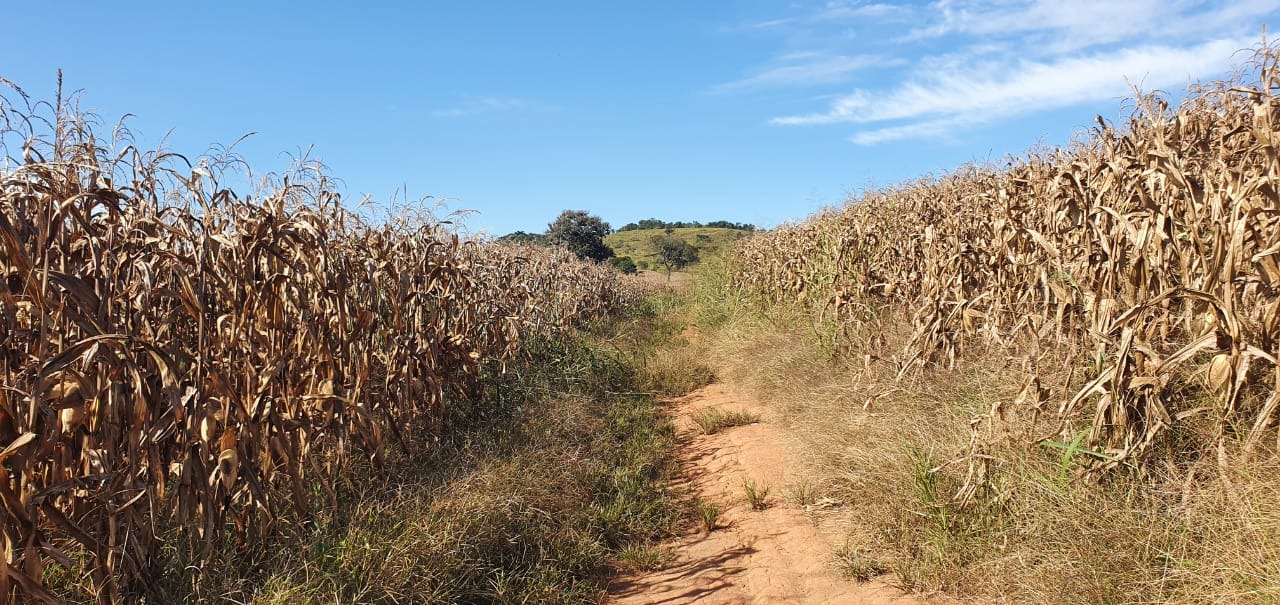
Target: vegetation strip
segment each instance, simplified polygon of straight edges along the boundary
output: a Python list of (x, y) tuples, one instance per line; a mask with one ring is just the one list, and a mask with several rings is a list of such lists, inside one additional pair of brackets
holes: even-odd
[(346, 475), (338, 487), (338, 507), (318, 507), (312, 530), (275, 537), (270, 548), (250, 553), (228, 548), (204, 568), (186, 567), (179, 558), (168, 562), (160, 595), (163, 603), (229, 599), (262, 603), (524, 603), (529, 602), (596, 603), (612, 568), (654, 562), (661, 554), (650, 545), (668, 534), (680, 509), (667, 490), (674, 432), (658, 408), (654, 394), (672, 381), (643, 369), (656, 340), (666, 337), (649, 304), (621, 317), (599, 322), (575, 339), (534, 344), (531, 359), (488, 383), (482, 405), (463, 408), (448, 421), (439, 444), (416, 455), (397, 455), (381, 468), (366, 466)]
[(0, 314), (5, 354), (0, 398), (0, 502), (3, 506), (0, 600), (113, 602), (163, 591), (166, 565), (181, 560), (197, 592), (229, 549), (246, 557), (287, 536), (306, 536), (343, 505), (342, 487), (386, 469), (397, 455), (418, 460), (451, 442), (448, 419), (486, 408), (491, 384), (539, 359), (543, 347), (568, 346), (580, 328), (639, 302), (647, 291), (640, 283), (560, 249), (464, 240), (420, 208), (374, 223), (345, 209), (321, 167), (306, 163), (247, 192), (231, 190), (239, 165), (233, 156), (201, 158), (190, 164), (178, 154), (141, 152), (125, 139), (103, 141), (69, 98), (34, 105), (15, 89), (1, 102), (0, 145), (22, 159), (0, 175)]

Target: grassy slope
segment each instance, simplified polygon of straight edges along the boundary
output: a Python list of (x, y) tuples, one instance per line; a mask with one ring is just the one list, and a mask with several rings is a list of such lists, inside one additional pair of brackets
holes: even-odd
[[(698, 248), (701, 258), (717, 255), (735, 242), (747, 236), (750, 232), (735, 229), (717, 228), (674, 228), (674, 234)], [(628, 256), (638, 263), (643, 260), (653, 264), (656, 260), (656, 253), (650, 244), (652, 237), (665, 234), (665, 230), (659, 229), (635, 230), (614, 233), (606, 236), (605, 243), (614, 249), (617, 256)]]
[[(656, 297), (624, 317), (597, 325), (573, 342), (532, 347), (532, 360), (491, 381), (484, 403), (453, 419), (438, 444), (426, 436), (408, 437), (420, 450), (411, 456), (401, 449), (382, 469), (356, 463), (330, 497), (318, 497), (312, 527), (278, 527), (272, 548), (249, 553), (228, 542), (202, 562), (196, 553), (171, 552), (156, 591), (162, 602), (379, 603), (598, 602), (608, 568), (641, 567), (660, 558), (652, 545), (667, 533), (682, 509), (667, 489), (673, 431), (656, 406), (658, 397), (690, 391), (708, 378), (680, 348), (679, 325), (671, 319), (671, 299)], [(92, 602), (69, 586), (62, 596), (70, 602)]]

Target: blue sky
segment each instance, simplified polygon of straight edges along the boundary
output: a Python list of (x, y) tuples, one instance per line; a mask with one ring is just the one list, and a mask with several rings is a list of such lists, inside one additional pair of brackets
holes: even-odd
[(1260, 42), (1263, 25), (1279, 23), (1280, 0), (1075, 2), (967, 0), (910, 3), (726, 0), (667, 2), (236, 2), (198, 3), (12, 2), (4, 7), (5, 33), (0, 38), (0, 73), (38, 99), (52, 99), (56, 69), (63, 68), (68, 88), (83, 89), (82, 105), (112, 123), (125, 113), (141, 143), (154, 146), (166, 133), (171, 150), (190, 155), (256, 133), (236, 148), (258, 170), (281, 170), (305, 148), (328, 165), (353, 207), (365, 194), (384, 204), (396, 196), (443, 198), (449, 209), (477, 211), (466, 222), (471, 232), (541, 231), (562, 209), (588, 209), (617, 226), (640, 219), (744, 221), (769, 227), (837, 203), (867, 185), (888, 184), (974, 161), (998, 160), (1039, 143), (1062, 144), (1099, 115), (1121, 117), (1130, 83), (1179, 95), (1189, 80), (1219, 77), (1249, 57), (1234, 52)]

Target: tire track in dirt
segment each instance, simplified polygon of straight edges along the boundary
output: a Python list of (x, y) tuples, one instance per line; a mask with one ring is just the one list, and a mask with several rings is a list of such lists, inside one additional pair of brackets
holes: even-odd
[[(784, 489), (799, 479), (798, 467), (787, 456), (787, 438), (782, 428), (770, 423), (769, 410), (758, 402), (742, 396), (723, 385), (713, 384), (669, 403), (680, 437), (683, 488), (702, 499), (720, 506), (720, 528), (710, 533), (697, 526), (666, 546), (676, 554), (673, 561), (661, 570), (618, 578), (610, 588), (608, 602), (618, 605), (672, 605), (687, 604), (716, 605), (770, 603), (842, 605), (920, 605), (931, 601), (908, 595), (882, 582), (855, 583), (842, 577), (830, 562), (840, 536), (827, 536), (801, 508), (787, 500)], [(691, 419), (693, 412), (710, 407), (760, 414), (764, 422), (726, 429), (714, 435), (703, 435)], [(758, 485), (771, 487), (768, 509), (756, 511), (746, 501), (743, 479), (753, 479)]]

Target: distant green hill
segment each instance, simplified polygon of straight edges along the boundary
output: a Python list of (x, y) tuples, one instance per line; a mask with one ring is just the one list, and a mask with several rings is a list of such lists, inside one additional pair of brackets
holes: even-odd
[[(666, 234), (664, 229), (634, 229), (612, 233), (606, 236), (604, 240), (615, 252), (619, 256), (630, 256), (638, 265), (642, 262), (648, 263), (648, 268), (655, 268), (656, 252), (651, 244), (653, 236)], [(702, 259), (716, 255), (740, 239), (749, 235), (752, 232), (736, 229), (704, 227), (674, 228), (673, 234), (698, 248)]]

